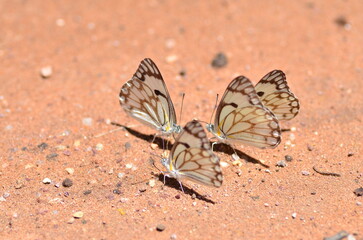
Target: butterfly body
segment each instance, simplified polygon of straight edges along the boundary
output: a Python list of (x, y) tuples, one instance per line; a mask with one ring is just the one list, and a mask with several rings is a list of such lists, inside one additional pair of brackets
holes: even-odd
[(222, 185), (223, 177), (219, 163), (219, 159), (211, 150), (209, 141), (203, 128), (198, 121), (193, 120), (187, 124), (177, 138), (172, 148), (168, 158), (162, 158), (161, 162), (167, 171), (164, 172), (164, 176), (172, 177), (178, 180), (180, 184), (183, 179), (187, 179), (198, 183), (210, 186), (219, 187)]
[(261, 148), (274, 148), (281, 142), (281, 132), (277, 118), (274, 115), (269, 109), (263, 106), (250, 80), (243, 76), (239, 76), (232, 81), (227, 88), (217, 108), (215, 117), (214, 124), (207, 124), (206, 128), (221, 142), (237, 142)]
[(165, 135), (169, 135), (173, 133), (179, 133), (181, 129), (177, 123), (175, 111), (174, 107), (164, 81), (159, 70), (154, 62), (150, 59), (146, 57), (140, 64), (136, 72), (133, 76), (131, 80), (127, 81), (122, 87), (119, 96), (120, 104), (127, 113), (139, 121), (155, 129)]

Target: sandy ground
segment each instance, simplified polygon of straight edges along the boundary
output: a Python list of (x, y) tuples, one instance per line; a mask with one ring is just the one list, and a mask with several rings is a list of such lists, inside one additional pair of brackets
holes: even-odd
[[(0, 5), (0, 160), (0, 239), (9, 239), (100, 239), (320, 239), (334, 235), (343, 230), (350, 234), (351, 239), (363, 239), (363, 198), (355, 195), (354, 190), (363, 186), (362, 142), (363, 20), (363, 2), (359, 0), (305, 1), (208, 1), (60, 1), (1, 0)], [(209, 122), (217, 93), (222, 94), (232, 78), (242, 73), (255, 83), (270, 70), (280, 69), (286, 72), (290, 87), (300, 100), (302, 110), (294, 120), (282, 123), (283, 128), (295, 127), (296, 131), (284, 132), (282, 142), (276, 149), (263, 150), (240, 145), (242, 166), (233, 166), (230, 151), (220, 147), (217, 153), (229, 166), (223, 168), (225, 180), (221, 188), (216, 189), (185, 182), (185, 194), (181, 192), (176, 181), (168, 178), (165, 186), (158, 171), (149, 164), (150, 157), (160, 166), (161, 148), (151, 149), (150, 142), (155, 131), (128, 117), (119, 105), (118, 94), (121, 87), (134, 73), (140, 61), (148, 56), (156, 62), (164, 77), (179, 117), (182, 92), (186, 93), (181, 125), (195, 117)], [(217, 69), (211, 66), (212, 59), (219, 51), (227, 55), (228, 63), (225, 67)], [(286, 154), (293, 158), (284, 168), (276, 167), (277, 162), (285, 159)], [(40, 70), (49, 65), (53, 70), (48, 78), (41, 77)], [(337, 173), (341, 176), (320, 175), (313, 170), (314, 165), (320, 171)], [(109, 124), (110, 121), (129, 126), (133, 132)], [(163, 231), (156, 230), (157, 224), (165, 226)], [(149, 186), (152, 179), (156, 179), (154, 187)]]

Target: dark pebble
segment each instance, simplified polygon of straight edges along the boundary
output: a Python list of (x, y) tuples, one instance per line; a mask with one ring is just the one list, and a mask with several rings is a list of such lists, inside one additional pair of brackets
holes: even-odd
[(120, 195), (121, 193), (122, 192), (118, 189), (114, 189), (113, 192), (115, 194)]
[(71, 154), (72, 153), (68, 150), (64, 150), (66, 151), (63, 151), (63, 154), (67, 156), (70, 156)]
[(125, 149), (127, 150), (131, 148), (131, 143), (130, 142), (126, 142), (125, 145)]
[(144, 188), (143, 189), (139, 189), (139, 193), (140, 191), (141, 193), (146, 191), (148, 189)]
[(43, 142), (44, 143), (39, 144), (37, 147), (42, 150), (43, 150), (47, 148), (48, 148), (48, 144)]
[(348, 24), (348, 23), (347, 19), (343, 16), (339, 16), (341, 17), (337, 17), (334, 21), (337, 25), (343, 27)]
[(117, 189), (118, 188), (122, 187), (122, 182), (118, 182), (116, 185)]
[(69, 192), (64, 192), (64, 196), (67, 197), (70, 195)]
[(313, 151), (314, 149), (312, 146), (308, 145), (307, 147), (308, 151)]
[(84, 195), (88, 195), (92, 193), (92, 190), (87, 190), (83, 192)]
[(363, 196), (363, 187), (359, 187), (361, 188), (358, 188), (354, 190), (354, 194), (357, 196)]
[(52, 160), (58, 156), (58, 154), (56, 153), (50, 153), (52, 154), (48, 154), (46, 157), (47, 160)]
[(63, 187), (71, 187), (73, 185), (73, 181), (71, 179), (67, 178), (62, 182)]
[(27, 151), (29, 149), (26, 147), (22, 147), (21, 150), (23, 151)]
[(158, 224), (156, 227), (157, 231), (161, 232), (165, 230), (166, 227), (162, 224)]
[(311, 195), (316, 195), (316, 192), (313, 191), (312, 193), (311, 191)]
[(292, 156), (288, 155), (285, 155), (285, 160), (289, 162), (293, 160)]
[(276, 166), (281, 167), (286, 167), (287, 165), (285, 161), (283, 160), (279, 161), (276, 163)]
[(223, 53), (221, 52), (217, 54), (212, 61), (212, 63), (211, 64), (213, 68), (221, 68), (227, 65), (228, 61), (226, 55)]
[(347, 156), (350, 157), (351, 157), (355, 154), (353, 152), (349, 152)]
[(179, 73), (180, 76), (184, 77), (186, 74), (186, 72), (183, 68)]
[(180, 194), (178, 194), (174, 197), (177, 199), (180, 199)]

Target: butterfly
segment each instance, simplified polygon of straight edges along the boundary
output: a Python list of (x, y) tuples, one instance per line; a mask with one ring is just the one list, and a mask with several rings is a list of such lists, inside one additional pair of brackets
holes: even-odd
[(289, 120), (293, 118), (298, 114), (300, 106), (299, 101), (296, 97), (290, 90), (287, 84), (286, 77), (284, 73), (280, 70), (273, 70), (267, 74), (257, 83), (255, 87), (257, 94), (264, 105), (272, 111), (278, 120)]
[(184, 191), (181, 183), (182, 179), (186, 179), (209, 186), (220, 187), (223, 181), (223, 177), (218, 157), (212, 152), (209, 140), (201, 124), (198, 121), (194, 120), (187, 123), (180, 134), (178, 136), (172, 148), (168, 158), (161, 158), (162, 165), (168, 170), (162, 174), (164, 174), (164, 183), (165, 181), (165, 176), (177, 179), (183, 192)]
[(262, 104), (257, 94), (253, 85), (250, 80), (243, 76), (238, 76), (228, 86), (217, 108), (214, 121), (214, 124), (207, 124), (206, 129), (213, 133), (218, 140), (225, 143), (232, 142), (237, 142), (261, 148), (274, 148), (281, 142), (281, 132), (278, 120), (270, 110)]
[(147, 58), (140, 62), (140, 64), (136, 72), (133, 76), (131, 80), (127, 81), (122, 87), (119, 96), (120, 104), (127, 113), (139, 121), (159, 131), (164, 135), (169, 135), (173, 133), (178, 133), (182, 130), (177, 123), (175, 110), (167, 88), (160, 72), (155, 63), (151, 59)]

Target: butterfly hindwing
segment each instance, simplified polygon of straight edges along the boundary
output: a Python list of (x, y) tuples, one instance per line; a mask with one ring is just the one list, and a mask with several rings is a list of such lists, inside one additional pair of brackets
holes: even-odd
[(289, 120), (293, 118), (298, 114), (300, 106), (299, 101), (296, 97), (290, 90), (288, 86), (285, 74), (280, 70), (273, 70), (267, 74), (257, 83), (255, 87), (257, 94), (260, 98), (263, 104), (272, 111), (279, 120)]
[(219, 158), (211, 151), (211, 147), (205, 131), (199, 122), (194, 120), (188, 123), (187, 123), (183, 130), (177, 138), (171, 150), (169, 161), (169, 166), (166, 166), (173, 177), (179, 179), (186, 178), (195, 182), (209, 186), (220, 187), (223, 181), (223, 177), (219, 163)]
[(168, 134), (174, 131), (177, 131), (175, 127), (176, 123), (176, 116), (174, 107), (164, 81), (159, 70), (155, 64), (150, 58), (145, 58), (140, 64), (132, 79), (125, 83), (122, 87), (119, 95), (120, 103), (126, 112), (141, 122), (156, 129)]
[(220, 139), (227, 141), (240, 142), (250, 145), (262, 148), (270, 147), (272, 148), (277, 146), (281, 140), (280, 136), (281, 132), (278, 121), (272, 112), (263, 105), (258, 97), (254, 87), (250, 80), (243, 76), (239, 76), (232, 81), (227, 88), (223, 96), (217, 109), (214, 124), (214, 128), (212, 132)]

